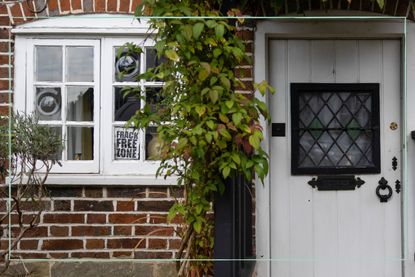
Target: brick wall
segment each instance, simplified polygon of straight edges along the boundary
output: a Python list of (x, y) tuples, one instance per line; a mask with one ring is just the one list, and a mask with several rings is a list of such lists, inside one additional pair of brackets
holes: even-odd
[[(86, 186), (68, 187), (50, 187), (51, 200), (45, 199), (46, 210), (41, 217), (38, 227), (30, 232), (18, 245), (14, 254), (27, 258), (174, 258), (180, 243), (178, 232), (180, 232), (180, 221), (176, 221), (167, 225), (166, 218), (168, 210), (174, 202), (175, 198), (180, 196), (182, 192), (176, 188), (143, 186), (130, 187), (104, 186)], [(29, 1), (32, 5), (29, 10), (25, 0), (0, 2), (0, 115), (8, 115), (9, 103), (9, 94), (13, 94), (13, 83), (9, 76), (13, 76), (13, 37), (10, 31), (14, 26), (41, 18), (88, 13), (133, 13), (140, 0), (49, 0), (46, 9), (37, 15), (29, 11), (42, 8), (44, 0)], [(252, 65), (244, 64), (237, 68), (236, 72), (247, 86), (238, 89), (239, 93), (251, 94), (252, 82)], [(251, 56), (253, 51), (253, 28), (241, 28), (238, 34), (246, 41), (247, 51)], [(7, 233), (3, 233), (0, 242), (1, 249), (7, 247)], [(5, 199), (0, 199), (0, 214), (5, 211)], [(17, 225), (13, 225), (12, 235), (16, 235)], [(30, 206), (26, 212), (30, 216)], [(12, 220), (15, 224), (16, 218), (12, 216)]]
[[(40, 219), (39, 225), (20, 241), (14, 254), (26, 258), (116, 258), (120, 257), (129, 258), (174, 258), (174, 251), (178, 249), (180, 242), (179, 233), (181, 229), (179, 219), (167, 224), (167, 212), (177, 197), (181, 196), (181, 190), (173, 188), (163, 187), (89, 187), (71, 187), (67, 188), (55, 187), (50, 188), (50, 199), (45, 199), (45, 210)], [(12, 236), (16, 236), (19, 230), (16, 224), (17, 216), (13, 215), (11, 220), (14, 224), (12, 230)], [(23, 206), (24, 214), (28, 217), (35, 213), (28, 207)], [(3, 236), (2, 245), (7, 246), (7, 232)], [(4, 212), (6, 199), (2, 199), (1, 211)]]

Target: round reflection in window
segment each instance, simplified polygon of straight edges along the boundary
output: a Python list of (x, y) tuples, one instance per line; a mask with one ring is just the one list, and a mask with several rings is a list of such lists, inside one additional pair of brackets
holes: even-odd
[(139, 64), (139, 54), (131, 53), (128, 52), (128, 50), (124, 50), (119, 57), (117, 57), (115, 65), (115, 69), (117, 78), (120, 81), (136, 81), (135, 78), (138, 74), (140, 69)]
[(43, 88), (38, 92), (37, 96), (36, 105), (37, 110), (40, 115), (49, 117), (54, 115), (60, 112), (61, 106), (60, 92), (55, 89), (51, 88)]

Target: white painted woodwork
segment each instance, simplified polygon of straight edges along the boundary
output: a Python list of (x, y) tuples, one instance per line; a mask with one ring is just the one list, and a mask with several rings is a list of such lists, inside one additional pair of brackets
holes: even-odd
[[(270, 181), (269, 185), (270, 205), (270, 276), (297, 277), (344, 277), (348, 276), (361, 277), (401, 277), (401, 194), (394, 192), (391, 199), (386, 203), (380, 203), (375, 191), (379, 180), (383, 176), (394, 190), (396, 180), (401, 180), (401, 124), (400, 120), (401, 64), (401, 46), (399, 40), (308, 40), (270, 39), (268, 45), (269, 60), (268, 69), (268, 79), (278, 92), (269, 101), (273, 122), (283, 122), (287, 124), (286, 137), (269, 137), (270, 161)], [(290, 172), (291, 149), (290, 130), (290, 108), (289, 85), (293, 82), (333, 83), (380, 83), (381, 174), (358, 174), (366, 183), (362, 187), (352, 191), (318, 191), (307, 184), (312, 176), (292, 176)], [(398, 157), (398, 170), (392, 171), (391, 164), (393, 156)], [(394, 131), (389, 128), (390, 122), (398, 122), (399, 129)]]

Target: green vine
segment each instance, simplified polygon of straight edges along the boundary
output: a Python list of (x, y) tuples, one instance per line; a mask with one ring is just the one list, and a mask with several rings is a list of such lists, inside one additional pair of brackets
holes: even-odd
[[(157, 176), (178, 176), (178, 184), (184, 188), (184, 200), (176, 203), (169, 212), (169, 220), (181, 215), (185, 224), (182, 234), (182, 244), (177, 257), (184, 260), (178, 264), (179, 276), (185, 275), (191, 272), (197, 276), (212, 273), (212, 262), (205, 260), (212, 257), (214, 243), (213, 239), (212, 204), (214, 194), (225, 190), (226, 179), (241, 173), (247, 180), (252, 181), (256, 174), (262, 181), (268, 171), (268, 156), (260, 147), (263, 136), (260, 121), (261, 115), (268, 119), (268, 111), (264, 102), (250, 95), (235, 93), (237, 87), (244, 88), (244, 85), (235, 74), (235, 68), (244, 63), (251, 63), (250, 57), (245, 53), (245, 46), (242, 40), (237, 36), (235, 27), (231, 25), (228, 19), (217, 17), (221, 14), (213, 8), (217, 5), (216, 1), (172, 0), (157, 1), (153, 0), (144, 0), (135, 15), (141, 16), (143, 11), (147, 14), (158, 17), (149, 20), (151, 30), (155, 30), (155, 48), (160, 58), (165, 58), (166, 62), (140, 76), (139, 79), (158, 79), (164, 82), (156, 112), (148, 104), (128, 122), (138, 128), (145, 128), (152, 124), (158, 126), (157, 130), (161, 146), (160, 150), (161, 162)], [(253, 86), (263, 94), (272, 90), (265, 81)], [(204, 16), (202, 18), (190, 18), (176, 19), (182, 17)], [(186, 259), (205, 259), (191, 263)], [(174, 16), (174, 18), (158, 18), (162, 16)]]

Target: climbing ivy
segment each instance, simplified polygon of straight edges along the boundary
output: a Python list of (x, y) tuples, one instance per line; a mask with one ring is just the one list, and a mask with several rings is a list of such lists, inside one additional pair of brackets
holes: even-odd
[[(213, 240), (212, 203), (214, 194), (225, 190), (227, 179), (241, 173), (249, 182), (256, 176), (262, 181), (268, 172), (268, 157), (261, 147), (261, 142), (264, 138), (260, 121), (261, 116), (268, 118), (267, 105), (252, 94), (246, 95), (235, 92), (237, 88), (244, 88), (244, 84), (235, 74), (235, 69), (242, 64), (251, 64), (251, 59), (245, 52), (244, 42), (237, 36), (235, 27), (225, 18), (219, 18), (220, 14), (215, 8), (219, 5), (217, 1), (173, 0), (144, 0), (137, 10), (136, 15), (140, 17), (144, 14), (155, 16), (149, 20), (158, 57), (167, 61), (139, 76), (139, 79), (162, 80), (164, 85), (160, 93), (158, 106), (155, 113), (147, 103), (128, 123), (143, 129), (151, 125), (156, 125), (160, 144), (161, 163), (156, 175), (165, 177), (178, 176), (178, 185), (184, 187), (184, 200), (178, 202), (170, 209), (168, 220), (178, 216), (184, 219), (185, 227), (181, 234), (182, 242), (177, 258), (185, 259), (179, 265), (179, 276), (192, 271), (202, 275), (212, 271), (212, 262), (205, 260), (212, 257)], [(263, 95), (272, 89), (265, 81), (253, 86)], [(192, 264), (187, 259), (206, 259)], [(238, 12), (234, 10), (231, 14)]]

